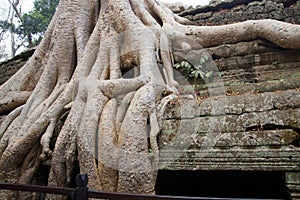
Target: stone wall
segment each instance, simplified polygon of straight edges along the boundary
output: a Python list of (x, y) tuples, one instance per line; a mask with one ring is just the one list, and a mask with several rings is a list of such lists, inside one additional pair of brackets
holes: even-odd
[[(284, 49), (262, 39), (259, 39), (251, 41), (244, 41), (234, 44), (227, 44), (205, 49), (212, 57), (220, 73), (221, 77), (218, 79), (210, 81), (205, 81), (198, 79), (190, 79), (190, 83), (194, 86), (194, 91), (197, 95), (197, 106), (192, 105), (193, 114), (187, 117), (187, 120), (194, 121), (186, 130), (191, 130), (189, 134), (194, 134), (198, 137), (197, 133), (204, 137), (212, 131), (209, 127), (209, 120), (213, 121), (213, 119), (221, 122), (222, 124), (217, 131), (225, 135), (243, 135), (247, 136), (250, 129), (255, 136), (255, 131), (278, 131), (292, 130), (295, 137), (288, 143), (282, 144), (283, 146), (294, 145), (299, 148), (300, 129), (299, 112), (300, 104), (299, 103), (300, 92), (300, 50), (296, 50)], [(284, 1), (280, 0), (272, 1), (229, 0), (224, 3), (219, 3), (182, 12), (181, 15), (186, 17), (199, 24), (223, 24), (243, 21), (250, 19), (272, 18), (300, 23), (300, 1)], [(170, 133), (169, 129), (174, 129), (175, 125), (179, 123), (177, 119), (182, 119), (178, 113), (182, 112), (181, 108), (170, 108), (171, 112), (167, 114), (167, 118), (171, 120), (164, 131)], [(268, 141), (263, 139), (265, 135), (261, 133), (255, 138), (263, 142), (259, 144), (252, 143), (252, 147), (273, 146)], [(168, 143), (168, 138), (173, 139), (174, 135), (161, 134), (162, 143)], [(242, 144), (243, 142), (235, 146), (240, 146), (249, 147), (249, 141)], [(186, 106), (190, 103), (184, 103)], [(227, 147), (231, 146), (227, 143)]]
[(197, 25), (217, 25), (226, 24), (248, 20), (263, 19), (275, 19), (286, 22), (300, 24), (300, 1), (294, 0), (265, 0), (261, 1), (245, 0), (229, 0), (222, 3), (217, 3), (209, 6), (199, 7), (195, 9), (183, 11), (180, 15), (185, 17), (191, 20)]
[(6, 81), (21, 68), (34, 52), (34, 49), (30, 49), (32, 50), (28, 50), (18, 55), (11, 59), (4, 62), (0, 63), (0, 85), (4, 83)]
[[(205, 49), (212, 57), (221, 75), (220, 79), (208, 82), (198, 79), (189, 81), (194, 88), (197, 95), (196, 100), (187, 98), (173, 103), (166, 113), (166, 119), (163, 130), (159, 136), (160, 148), (160, 164), (163, 169), (174, 170), (233, 170), (266, 171), (281, 171), (286, 173), (286, 185), (289, 189), (291, 199), (300, 199), (300, 193), (300, 89), (300, 50), (284, 49), (262, 39), (250, 41), (244, 41), (234, 44), (227, 44)], [(300, 24), (300, 1), (290, 0), (259, 1), (247, 0), (230, 0), (216, 4), (185, 11), (180, 14), (191, 20), (197, 25), (219, 25), (255, 19), (275, 19), (287, 22)]]

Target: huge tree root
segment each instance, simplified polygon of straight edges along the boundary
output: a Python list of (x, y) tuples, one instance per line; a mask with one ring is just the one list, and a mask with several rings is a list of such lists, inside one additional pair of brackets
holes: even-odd
[[(89, 174), (89, 188), (100, 190), (150, 194), (154, 192), (158, 159), (158, 146), (155, 139), (161, 128), (162, 112), (157, 110), (157, 106), (166, 104), (171, 94), (178, 95), (177, 89), (178, 85), (173, 76), (173, 51), (178, 51), (185, 57), (192, 51), (201, 49), (200, 44), (206, 47), (223, 43), (254, 39), (260, 36), (286, 48), (300, 48), (300, 26), (271, 20), (249, 21), (231, 25), (212, 27), (201, 27), (189, 26), (186, 20), (175, 15), (157, 0), (110, 0), (100, 1), (94, 0), (84, 1), (78, 0), (72, 1), (62, 0), (43, 40), (34, 54), (25, 66), (0, 88), (0, 114), (8, 114), (0, 126), (0, 180), (4, 182), (32, 184), (39, 165), (43, 160), (52, 159), (48, 185), (68, 187), (72, 184), (71, 179), (76, 161), (79, 160), (80, 172)], [(32, 197), (12, 192), (0, 192), (3, 199), (24, 199)], [(127, 79), (123, 78), (124, 71), (134, 69), (133, 77)], [(57, 123), (66, 116), (62, 127), (57, 130)], [(51, 146), (51, 141), (55, 141), (55, 147)], [(50, 200), (57, 197), (49, 196)]]

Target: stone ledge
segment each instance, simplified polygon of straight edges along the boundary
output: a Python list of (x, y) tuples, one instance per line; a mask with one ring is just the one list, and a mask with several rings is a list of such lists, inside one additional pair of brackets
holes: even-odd
[(162, 136), (166, 135), (167, 138), (171, 138), (178, 134), (183, 134), (186, 136), (195, 134), (204, 135), (214, 133), (227, 133), (244, 132), (248, 130), (257, 129), (263, 130), (269, 126), (273, 127), (276, 130), (277, 127), (282, 128), (295, 129), (299, 129), (300, 123), (300, 109), (296, 110), (290, 111), (289, 110), (281, 111), (276, 110), (268, 112), (259, 112), (247, 113), (240, 115), (209, 116), (198, 117), (191, 119), (177, 119), (167, 120), (164, 122), (164, 126), (161, 135)]
[(246, 170), (269, 171), (300, 171), (300, 149), (293, 147), (283, 147), (278, 149), (265, 148), (249, 149), (234, 148), (225, 150), (209, 149), (197, 151), (198, 150), (160, 150), (160, 159), (159, 163), (160, 169), (175, 170)]
[(253, 0), (226, 0), (228, 1), (219, 2), (205, 6), (201, 6), (194, 9), (186, 10), (180, 13), (181, 16), (194, 15), (195, 15), (201, 12), (216, 11), (218, 11), (224, 9), (230, 9), (236, 6), (241, 5), (241, 4), (246, 5), (251, 2), (253, 2)]
[(31, 49), (27, 50), (16, 56), (15, 57), (1, 63), (0, 64), (0, 85), (4, 83), (6, 81), (18, 71), (32, 55), (34, 53), (35, 49), (34, 47), (33, 49)]
[(300, 108), (300, 92), (295, 90), (288, 90), (286, 91), (282, 91), (259, 93), (253, 93), (249, 92), (241, 95), (226, 96), (225, 94), (218, 96), (212, 96), (205, 99), (194, 98), (192, 99), (185, 98), (181, 98), (175, 102), (170, 102), (170, 105), (168, 105), (168, 109), (165, 114), (165, 119), (191, 119), (199, 117), (207, 117), (214, 116), (218, 117), (226, 115), (234, 115), (250, 114), (253, 112), (259, 113), (272, 111), (277, 112), (285, 112), (285, 110), (288, 112), (294, 112)]

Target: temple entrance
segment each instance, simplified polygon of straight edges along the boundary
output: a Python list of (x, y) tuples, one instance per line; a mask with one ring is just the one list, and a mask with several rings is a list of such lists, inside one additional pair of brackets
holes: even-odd
[(286, 189), (284, 172), (268, 172), (246, 171), (188, 171), (180, 170), (182, 171), (160, 170), (158, 174), (157, 184), (156, 188), (157, 194), (162, 195), (183, 196), (206, 197), (233, 198), (247, 198), (270, 199), (290, 199)]

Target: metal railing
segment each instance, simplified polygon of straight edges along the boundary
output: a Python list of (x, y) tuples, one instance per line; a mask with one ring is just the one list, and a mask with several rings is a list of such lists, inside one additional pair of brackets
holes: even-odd
[[(89, 190), (87, 186), (88, 182), (88, 176), (85, 174), (77, 175), (76, 181), (77, 187), (75, 188), (47, 187), (49, 186), (24, 185), (20, 184), (0, 183), (0, 190), (6, 190), (19, 191), (48, 194), (61, 195), (67, 196), (71, 198), (71, 200), (87, 200), (90, 198), (100, 199), (119, 200), (228, 200), (233, 198), (216, 198), (194, 197), (165, 196), (157, 195), (147, 195), (135, 194), (115, 193), (103, 192), (99, 191)], [(245, 200), (247, 199), (242, 199)]]

